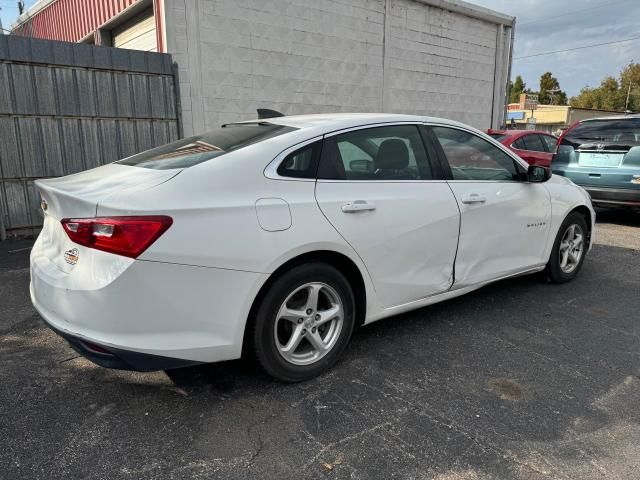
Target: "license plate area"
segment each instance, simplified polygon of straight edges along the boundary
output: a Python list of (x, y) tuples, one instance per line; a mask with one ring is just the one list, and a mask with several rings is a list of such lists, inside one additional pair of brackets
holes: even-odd
[(586, 167), (595, 167), (614, 168), (620, 166), (624, 155), (619, 154), (599, 153), (594, 153), (582, 152), (579, 156), (579, 165)]

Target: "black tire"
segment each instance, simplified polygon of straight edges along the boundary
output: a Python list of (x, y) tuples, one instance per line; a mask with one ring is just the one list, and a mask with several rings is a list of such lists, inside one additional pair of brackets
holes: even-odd
[[(297, 266), (280, 276), (270, 287), (256, 311), (254, 318), (250, 319), (250, 327), (248, 332), (251, 349), (259, 364), (266, 373), (283, 382), (300, 382), (316, 377), (334, 365), (346, 348), (353, 333), (355, 322), (355, 303), (353, 291), (348, 281), (340, 271), (325, 263), (315, 262)], [(315, 282), (329, 286), (342, 302), (341, 326), (331, 349), (315, 362), (308, 365), (291, 364), (280, 352), (276, 342), (276, 323), (280, 309), (290, 295), (302, 286)], [(311, 343), (304, 338), (298, 348), (311, 347)]]
[[(565, 219), (560, 227), (554, 242), (550, 258), (545, 270), (546, 277), (550, 282), (558, 284), (568, 282), (575, 278), (581, 269), (588, 249), (588, 229), (585, 217), (581, 214), (577, 212), (571, 212)], [(568, 229), (572, 224), (581, 229), (583, 237), (583, 247), (579, 261), (570, 272), (565, 272), (561, 266), (562, 257), (560, 251), (560, 245)]]

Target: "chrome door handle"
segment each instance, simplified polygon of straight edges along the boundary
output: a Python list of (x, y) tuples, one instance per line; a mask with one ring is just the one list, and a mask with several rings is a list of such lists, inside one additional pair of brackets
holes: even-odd
[(341, 208), (343, 213), (355, 213), (363, 211), (372, 211), (376, 209), (375, 204), (367, 202), (363, 200), (355, 200), (357, 201), (350, 202), (343, 204)]
[(486, 202), (486, 198), (485, 196), (474, 193), (462, 198), (462, 203), (467, 204), (475, 204), (484, 203)]

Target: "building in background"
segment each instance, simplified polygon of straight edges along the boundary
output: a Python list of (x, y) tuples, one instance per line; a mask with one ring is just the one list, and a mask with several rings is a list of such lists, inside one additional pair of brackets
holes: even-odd
[(528, 126), (536, 130), (553, 134), (557, 136), (574, 123), (581, 120), (616, 114), (621, 114), (625, 113), (608, 110), (601, 110), (582, 108), (578, 108), (565, 105), (540, 105), (535, 102), (529, 103), (527, 99), (528, 95), (522, 94), (519, 103), (508, 103), (506, 125), (516, 129), (522, 129)]
[(289, 114), (353, 111), (394, 112), (445, 117), (468, 123), (482, 129), (499, 126), (503, 123), (507, 81), (509, 77), (514, 18), (458, 0), (218, 0), (41, 0), (19, 18), (12, 31), (16, 34), (37, 37), (170, 53), (178, 66), (183, 129), (187, 135), (229, 122), (256, 117), (256, 108), (270, 108)]
[(86, 43), (139, 50), (164, 52), (164, 44), (162, 21), (162, 0), (40, 0), (18, 18), (17, 22), (12, 27), (12, 33), (18, 35), (55, 40)]

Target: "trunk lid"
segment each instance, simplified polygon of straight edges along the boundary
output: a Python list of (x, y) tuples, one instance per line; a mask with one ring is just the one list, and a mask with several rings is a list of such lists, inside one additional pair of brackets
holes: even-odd
[(110, 164), (98, 168), (59, 178), (38, 180), (34, 183), (41, 197), (41, 204), (44, 215), (43, 228), (37, 243), (38, 251), (60, 270), (69, 274), (73, 269), (81, 252), (85, 255), (90, 255), (90, 249), (77, 245), (71, 241), (62, 227), (60, 220), (64, 218), (80, 218), (95, 217), (100, 201), (108, 196), (125, 191), (140, 191), (152, 188), (175, 177), (182, 170), (155, 170), (114, 164)]

